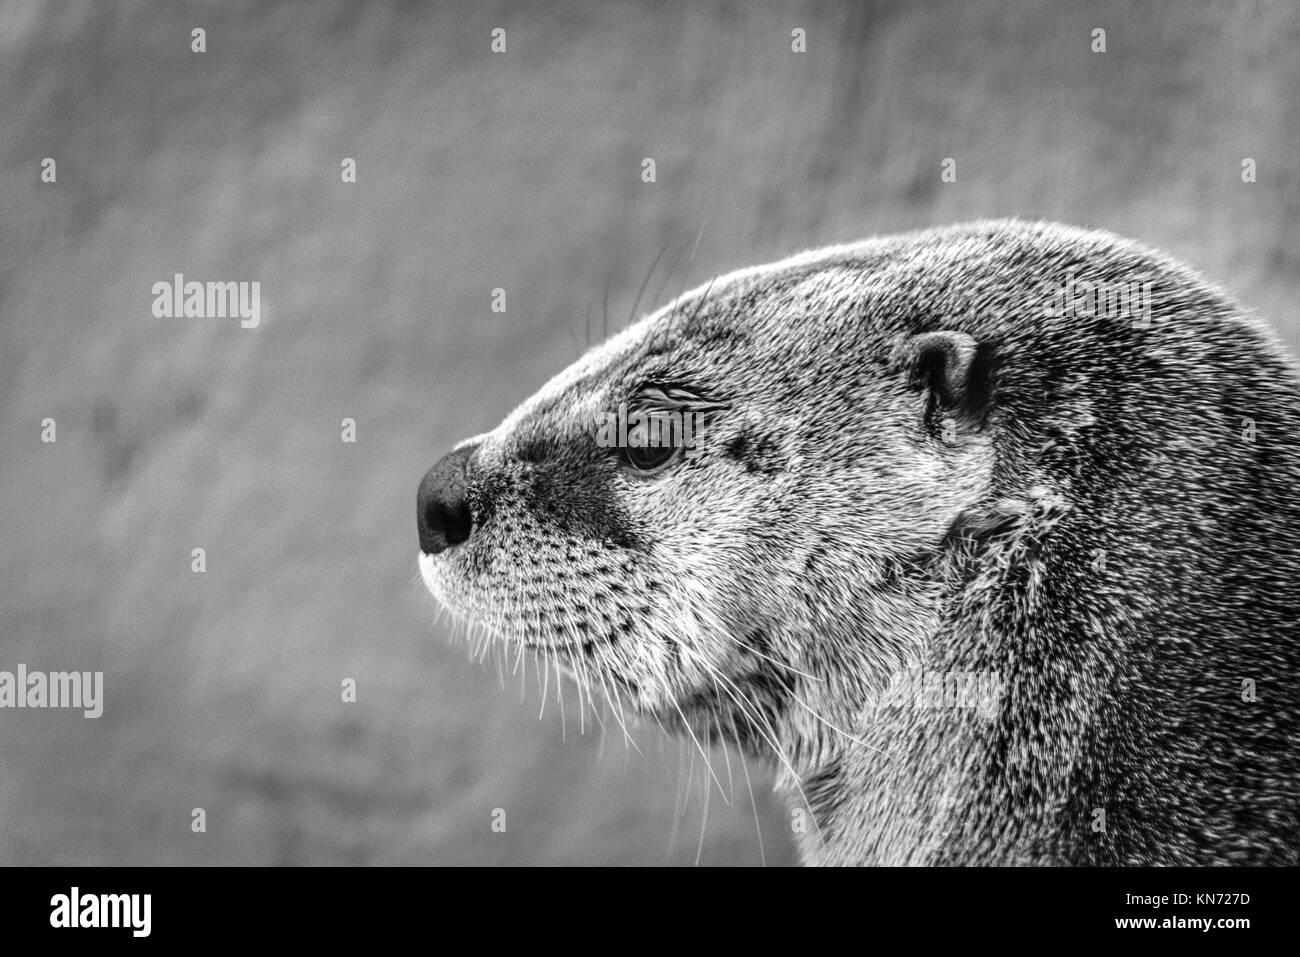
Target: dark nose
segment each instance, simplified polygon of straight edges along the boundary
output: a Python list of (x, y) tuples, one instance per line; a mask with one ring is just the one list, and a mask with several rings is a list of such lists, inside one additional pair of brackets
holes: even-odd
[(452, 452), (441, 459), (424, 475), (419, 487), (417, 497), (417, 523), (421, 552), (433, 556), (468, 539), (472, 530), (472, 518), (466, 497), (467, 479), (467, 463), (476, 446), (468, 446)]

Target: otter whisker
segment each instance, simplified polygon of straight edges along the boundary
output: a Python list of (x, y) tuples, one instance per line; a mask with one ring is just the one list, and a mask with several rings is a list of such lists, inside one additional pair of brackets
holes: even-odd
[(686, 325), (692, 325), (703, 309), (706, 303), (716, 281), (719, 277), (715, 275), (710, 281), (701, 297), (699, 302), (695, 310), (687, 321)]
[[(640, 749), (632, 738), (628, 729), (622, 707), (621, 698), (616, 708), (610, 697), (608, 683), (603, 673), (610, 670), (608, 663), (599, 647), (595, 646), (594, 650), (602, 665), (601, 674), (601, 684), (602, 692), (622, 730), (624, 736), (625, 746), (629, 745), (641, 755)], [(614, 688), (615, 696), (618, 696), (617, 686)]]
[[(541, 657), (541, 653), (539, 649), (535, 648), (531, 650), (535, 668), (535, 680), (539, 695), (542, 699), (542, 708), (544, 709), (545, 700), (543, 676), (543, 669), (540, 663)], [(539, 712), (539, 721), (542, 715)]]
[[(753, 813), (760, 856), (760, 862), (762, 866), (766, 866), (765, 851), (761, 825), (744, 747), (737, 746)], [(735, 718), (733, 713), (730, 717), (734, 737), (738, 742), (740, 739), (739, 732), (735, 724)]]
[[(671, 858), (680, 828), (680, 823), (687, 794), (689, 790), (689, 777), (693, 769), (694, 752), (689, 750), (686, 746), (685, 739), (678, 736), (671, 738), (677, 742), (678, 758), (678, 764), (674, 800), (674, 815), (668, 845), (668, 854)], [(691, 759), (689, 769), (687, 765), (687, 756), (688, 752)], [(664, 729), (664, 735), (668, 737), (668, 732)]]
[(761, 652), (752, 645), (733, 635), (727, 636), (740, 648), (759, 658), (812, 682), (821, 683), (822, 679), (801, 670), (778, 659)]
[(649, 281), (670, 244), (670, 242), (666, 242), (661, 248), (659, 252), (651, 266), (649, 271), (644, 278), (638, 290), (628, 317), (625, 327), (630, 325), (634, 319), (641, 300), (642, 296)]
[(708, 773), (718, 787), (719, 792), (726, 801), (726, 797), (722, 790), (722, 785), (713, 770), (712, 764), (676, 700), (670, 694), (669, 699), (681, 719), (683, 726), (694, 743), (704, 761)]
[[(586, 723), (586, 706), (584, 702), (584, 693), (585, 687), (581, 671), (575, 666), (574, 673), (578, 696), (578, 701), (580, 725), (579, 735), (585, 735)], [(571, 654), (570, 657), (570, 663), (576, 665)]]
[[(544, 714), (549, 688), (549, 660), (544, 660), (539, 669), (542, 681), (541, 698), (541, 707), (539, 711), (539, 720), (541, 720)], [(549, 659), (549, 654), (545, 649), (541, 649), (541, 654), (544, 659)]]
[[(622, 697), (616, 682), (613, 688), (615, 699), (621, 718), (621, 722), (626, 726), (627, 722)], [(638, 745), (636, 744), (635, 739), (631, 739), (632, 746), (640, 755), (642, 753)]]
[(591, 708), (593, 719), (599, 724), (603, 736), (606, 726), (602, 712), (597, 708), (596, 703), (592, 695), (592, 682), (585, 663), (574, 652), (569, 652), (570, 658), (577, 661), (577, 667), (581, 669), (582, 681), (585, 686), (588, 704)]
[[(665, 275), (664, 280), (656, 294), (654, 301), (658, 302), (662, 300), (663, 293), (671, 279), (673, 273), (681, 263), (686, 250), (685, 246)], [(701, 223), (696, 232), (695, 238), (690, 250), (690, 255), (686, 261), (693, 261), (702, 234), (707, 221)], [(689, 269), (683, 274), (682, 283), (676, 298), (680, 298), (689, 277)]]
[(713, 715), (714, 725), (717, 730), (717, 737), (724, 754), (725, 765), (727, 770), (728, 782), (728, 792), (730, 797), (734, 800), (734, 783), (730, 761), (729, 751), (726, 739), (722, 733), (718, 713), (715, 711)]
[(757, 706), (750, 702), (737, 687), (734, 693), (731, 689), (736, 687), (727, 677), (710, 668), (715, 683), (720, 680), (722, 689), (727, 692), (750, 721), (755, 730), (765, 739), (790, 776), (791, 781), (808, 811), (814, 827), (820, 835), (820, 828), (811, 804), (803, 789), (800, 777), (787, 757), (776, 741), (776, 733), (767, 720), (759, 714), (771, 735), (751, 719), (745, 704), (749, 704), (757, 710)]
[(611, 712), (622, 730), (625, 746), (631, 746), (640, 753), (640, 750), (632, 739), (625, 723), (622, 717), (614, 707), (614, 702), (610, 699), (608, 688), (603, 678), (601, 684), (602, 693), (611, 710)]
[(817, 720), (849, 741), (867, 748), (878, 753), (888, 756), (890, 752), (873, 746), (838, 727), (822, 716), (791, 691), (789, 693), (791, 698)]
[(698, 867), (701, 861), (702, 853), (707, 825), (712, 790), (707, 786), (707, 780), (704, 787), (704, 804), (701, 823), (700, 832), (697, 844), (697, 849), (694, 866)]
[(557, 654), (552, 656), (554, 666), (557, 679), (556, 683), (557, 695), (557, 704), (561, 719), (562, 741), (567, 741), (567, 733), (565, 711), (563, 693), (563, 683), (560, 669), (559, 656)]

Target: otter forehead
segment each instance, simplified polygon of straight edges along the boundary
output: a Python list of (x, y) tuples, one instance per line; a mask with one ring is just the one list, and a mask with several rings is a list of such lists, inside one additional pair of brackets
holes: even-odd
[(686, 381), (724, 374), (736, 359), (752, 367), (756, 358), (788, 352), (799, 344), (801, 321), (812, 327), (846, 308), (856, 287), (857, 299), (870, 291), (851, 253), (868, 248), (864, 245), (809, 252), (771, 265), (743, 269), (717, 278), (685, 294), (592, 349), (555, 376), (512, 411), (489, 436), (499, 441), (510, 435), (527, 435), (546, 423), (579, 420), (589, 424), (596, 413), (606, 411), (642, 383), (664, 381)]
[[(770, 264), (741, 269), (709, 281), (595, 347), (522, 403), (487, 438), (482, 455), (511, 451), (511, 446), (572, 438), (575, 429), (589, 429), (597, 414), (614, 409), (640, 384), (657, 381), (688, 383), (741, 395), (747, 400), (782, 402), (807, 392), (811, 403), (840, 401), (828, 393), (864, 386), (900, 338), (943, 325), (986, 339), (1075, 337), (1081, 330), (1043, 321), (1041, 286), (1084, 264), (1111, 276), (1142, 268), (1171, 277), (1169, 261), (1147, 249), (1107, 234), (1043, 223), (992, 220), (811, 250)], [(843, 359), (851, 354), (859, 368), (846, 368)], [(817, 378), (831, 378), (830, 389)]]

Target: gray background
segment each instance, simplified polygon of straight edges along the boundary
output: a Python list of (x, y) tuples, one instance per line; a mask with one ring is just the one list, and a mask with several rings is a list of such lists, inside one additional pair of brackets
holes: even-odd
[[(1300, 281), (1300, 7), (1293, 2), (713, 4), (547, 3), (508, 4), (0, 3), (0, 491), (0, 668), (104, 670), (107, 710), (97, 722), (62, 712), (0, 711), (0, 863), (649, 863), (694, 861), (703, 808), (701, 767), (683, 769), (683, 745), (640, 734), (644, 757), (597, 733), (563, 741), (554, 706), (538, 721), (538, 696), (465, 659), (416, 583), (413, 495), (422, 472), (457, 439), (485, 430), (579, 353), (605, 322), (621, 326), (655, 260), (642, 310), (717, 272), (871, 234), (1000, 214), (1107, 227), (1168, 249), (1260, 311), (1295, 352)], [(263, 323), (254, 331), (222, 319), (154, 319), (151, 286), (178, 271), (193, 279), (261, 281)], [(701, 850), (703, 863), (758, 862), (754, 815), (742, 785), (729, 807), (713, 795)], [(785, 811), (768, 793), (764, 772), (757, 800), (768, 864), (794, 860)], [(340, 183), (342, 157), (358, 159), (359, 183)], [(57, 445), (39, 443), (42, 418), (58, 420)], [(58, 160), (57, 184), (38, 182), (44, 156)], [(342, 418), (358, 420), (357, 445), (339, 442)], [(1107, 29), (1108, 53), (1090, 53), (1090, 29)], [(507, 315), (489, 311), (491, 288), (507, 289)], [(507, 29), (508, 53), (489, 53), (489, 32)], [(208, 53), (190, 53), (192, 27), (206, 27)], [(657, 159), (658, 183), (640, 183), (643, 156)], [(790, 52), (791, 28), (807, 29), (808, 53)], [(1259, 182), (1241, 183), (1242, 157), (1257, 159)], [(358, 680), (359, 702), (340, 702), (342, 678)], [(193, 807), (208, 811), (208, 833), (190, 833)], [(942, 158), (957, 159), (958, 182), (940, 183)], [(207, 549), (207, 574), (190, 572), (193, 547)], [(495, 807), (507, 809), (506, 834), (489, 829)]]

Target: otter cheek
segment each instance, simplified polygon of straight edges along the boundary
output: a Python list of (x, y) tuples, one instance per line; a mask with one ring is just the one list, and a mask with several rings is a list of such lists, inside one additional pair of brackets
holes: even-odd
[(882, 468), (858, 487), (876, 489), (868, 513), (873, 524), (872, 541), (890, 544), (890, 551), (897, 555), (933, 548), (942, 540), (962, 513), (980, 500), (989, 488), (992, 456), (987, 447), (982, 445), (963, 451), (959, 458), (939, 458), (932, 455), (912, 456), (890, 467)]

